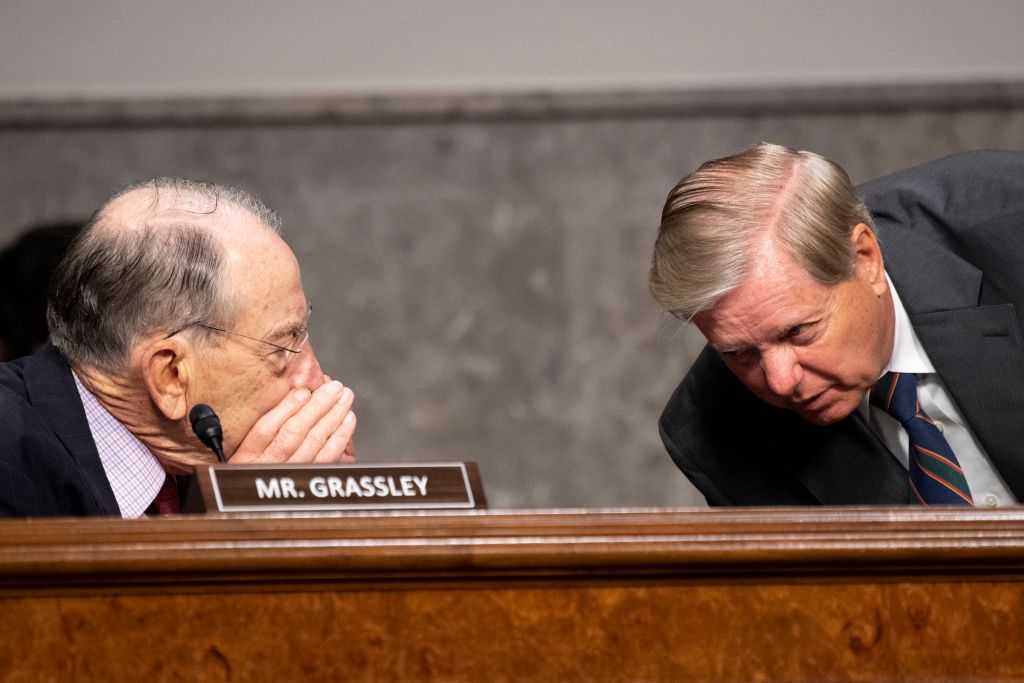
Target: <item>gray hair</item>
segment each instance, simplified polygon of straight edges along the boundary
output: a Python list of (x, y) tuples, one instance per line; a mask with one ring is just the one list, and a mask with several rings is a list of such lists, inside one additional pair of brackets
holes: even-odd
[(847, 174), (839, 165), (818, 155), (764, 142), (738, 154), (704, 163), (698, 170), (682, 179), (670, 193), (664, 207), (649, 274), (649, 288), (656, 302), (674, 315), (687, 320), (716, 304), (721, 298), (738, 287), (749, 270), (757, 237), (769, 229), (783, 249), (797, 260), (812, 278), (829, 286), (852, 277), (856, 260), (850, 237), (855, 224), (873, 225), (869, 213)]
[[(124, 367), (137, 340), (154, 333), (172, 333), (200, 322), (222, 327), (230, 326), (238, 313), (235, 293), (223, 272), (225, 249), (206, 218), (215, 214), (225, 201), (257, 217), (268, 230), (280, 233), (280, 219), (255, 196), (240, 189), (176, 178), (160, 178), (133, 184), (113, 196), (87, 223), (53, 276), (46, 312), (51, 341), (74, 365), (83, 364), (113, 373)], [(151, 211), (131, 223), (110, 209), (112, 203), (130, 192), (152, 190)], [(198, 326), (194, 333), (203, 341), (210, 332)]]

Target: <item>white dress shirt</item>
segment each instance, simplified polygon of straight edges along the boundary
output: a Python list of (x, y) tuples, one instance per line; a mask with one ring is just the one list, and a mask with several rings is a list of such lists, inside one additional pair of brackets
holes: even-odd
[[(895, 330), (893, 352), (885, 372), (915, 373), (918, 383), (918, 399), (922, 410), (940, 429), (962, 468), (976, 506), (991, 507), (1014, 505), (1017, 501), (993, 465), (946, 389), (916, 334), (894, 286), (886, 274), (895, 309)], [(909, 452), (909, 436), (899, 423), (883, 409), (870, 405), (867, 394), (860, 407), (861, 413), (890, 450), (904, 466), (908, 468)]]

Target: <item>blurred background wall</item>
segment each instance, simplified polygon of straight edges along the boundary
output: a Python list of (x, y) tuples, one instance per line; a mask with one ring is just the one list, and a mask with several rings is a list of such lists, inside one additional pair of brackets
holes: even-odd
[(245, 186), (281, 212), (314, 306), (313, 341), (324, 368), (356, 389), (361, 460), (477, 460), (493, 507), (649, 506), (702, 504), (660, 446), (656, 423), (661, 407), (701, 346), (699, 336), (661, 316), (645, 291), (646, 268), (664, 197), (677, 179), (704, 161), (765, 139), (817, 151), (843, 164), (858, 181), (954, 151), (984, 147), (1024, 149), (1024, 5), (1016, 0), (865, 2), (515, 2), (277, 2), (77, 3), (7, 0), (0, 4), (0, 246), (31, 225), (85, 217), (117, 187), (145, 176), (182, 175)]

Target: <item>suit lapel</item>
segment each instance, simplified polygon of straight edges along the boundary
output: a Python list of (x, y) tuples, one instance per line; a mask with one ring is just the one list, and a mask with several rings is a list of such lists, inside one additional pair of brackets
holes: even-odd
[(797, 417), (785, 432), (795, 441), (791, 456), (784, 461), (797, 480), (824, 505), (904, 504), (909, 502), (909, 489), (907, 472), (857, 412), (837, 424), (824, 427), (812, 425)]
[(1024, 361), (1017, 318), (1012, 305), (1000, 305), (911, 315), (911, 321), (948, 390), (995, 467), (1019, 500), (1024, 500), (1024, 461), (1019, 450), (1024, 442), (1024, 396), (1019, 392), (999, 391), (1009, 381), (1024, 379)]
[(110, 515), (120, 515), (120, 511), (99, 457), (71, 371), (63, 357), (52, 346), (48, 345), (27, 360), (24, 370), (24, 381), (29, 400), (69, 452), (92, 491), (103, 513)]
[[(1019, 452), (1024, 440), (1024, 392), (1007, 389), (1024, 379), (1024, 348), (1022, 344), (1020, 323), (1013, 306), (1008, 303), (979, 306), (982, 296), (983, 274), (956, 255), (908, 231), (880, 233), (887, 262), (897, 264), (889, 272), (896, 285), (914, 328), (948, 390), (995, 467), (1019, 500), (1024, 500), (1024, 461)], [(901, 278), (900, 273), (913, 273), (912, 277)]]

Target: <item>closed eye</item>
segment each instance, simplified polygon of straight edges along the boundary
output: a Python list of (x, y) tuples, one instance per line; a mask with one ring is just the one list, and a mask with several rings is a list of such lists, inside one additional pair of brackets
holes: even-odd
[(752, 357), (752, 349), (746, 348), (741, 348), (737, 349), (727, 349), (719, 351), (720, 356), (733, 362), (740, 362), (747, 358)]
[(819, 321), (810, 321), (810, 322), (798, 324), (791, 327), (786, 330), (783, 336), (783, 339), (799, 343), (812, 341), (814, 337), (814, 332)]

